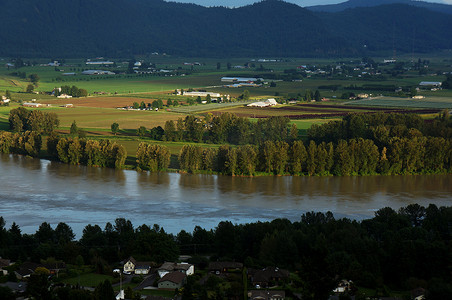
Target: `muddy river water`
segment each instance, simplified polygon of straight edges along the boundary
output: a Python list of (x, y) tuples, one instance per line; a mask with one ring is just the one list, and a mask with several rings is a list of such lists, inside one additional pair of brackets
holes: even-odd
[(380, 176), (346, 177), (264, 177), (248, 178), (211, 175), (196, 175), (172, 173), (151, 174), (127, 170), (118, 170), (69, 165), (14, 155), (0, 155), (0, 215), (5, 219), (7, 228), (15, 221), (24, 233), (34, 233), (42, 222), (49, 222), (53, 228), (61, 221), (70, 225), (76, 234), (76, 239), (80, 238), (84, 227), (88, 224), (97, 224), (103, 228), (107, 222), (111, 222), (120, 217), (131, 220), (134, 226), (158, 224), (168, 232), (177, 233), (183, 229), (190, 232), (198, 225), (207, 229), (214, 228), (221, 220), (229, 220), (235, 223), (243, 223), (272, 220), (276, 218), (287, 218), (296, 222), (303, 213), (308, 211), (333, 212), (336, 217), (347, 217), (359, 220), (373, 216), (376, 210), (388, 206), (398, 209), (411, 203), (427, 206), (431, 203), (441, 206), (452, 206), (452, 175)]

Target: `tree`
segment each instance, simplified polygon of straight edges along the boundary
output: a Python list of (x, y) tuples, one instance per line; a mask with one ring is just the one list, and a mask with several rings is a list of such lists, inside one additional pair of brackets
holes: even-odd
[(221, 69), (221, 63), (219, 62), (217, 62), (216, 68), (217, 70)]
[(146, 135), (147, 131), (146, 127), (142, 126), (140, 126), (137, 130), (137, 134), (142, 138)]
[(75, 237), (75, 235), (72, 230), (71, 227), (66, 224), (67, 223), (60, 222), (56, 227), (54, 231), (55, 240), (57, 243), (64, 244), (72, 241)]
[(175, 124), (173, 120), (169, 120), (165, 122), (164, 129), (164, 140), (169, 141), (177, 141), (176, 125)]
[(119, 131), (119, 124), (115, 122), (111, 125), (111, 132), (116, 136)]
[(30, 81), (34, 84), (33, 85), (37, 86), (38, 82), (40, 79), (39, 75), (37, 74), (30, 74), (29, 77)]
[(94, 298), (97, 300), (114, 300), (115, 298), (114, 291), (112, 286), (109, 280), (108, 279), (103, 282), (99, 284), (96, 288), (94, 292)]
[(319, 102), (321, 100), (321, 96), (319, 90), (316, 90), (315, 95), (314, 93), (314, 97), (315, 101)]
[(5, 96), (7, 99), (11, 99), (11, 92), (8, 90), (5, 91)]
[(34, 89), (34, 85), (30, 84), (29, 84), (26, 89), (26, 93), (33, 93)]
[(311, 90), (306, 90), (305, 93), (305, 97), (304, 95), (305, 101), (309, 101), (307, 102), (311, 101), (312, 97), (312, 93)]
[(79, 130), (77, 126), (75, 119), (71, 125), (70, 130), (70, 134), (73, 135), (77, 135)]
[(249, 100), (250, 96), (250, 94), (248, 90), (244, 90), (244, 91), (240, 97), (241, 99), (247, 101), (245, 100)]

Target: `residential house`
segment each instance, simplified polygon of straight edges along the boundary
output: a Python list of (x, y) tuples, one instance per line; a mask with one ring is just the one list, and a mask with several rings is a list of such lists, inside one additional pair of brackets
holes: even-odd
[(248, 276), (250, 279), (253, 286), (258, 286), (264, 288), (282, 284), (285, 280), (289, 278), (289, 270), (280, 269), (277, 267), (268, 267), (262, 270), (258, 270), (252, 269), (248, 270)]
[(158, 282), (158, 288), (160, 289), (171, 290), (180, 289), (185, 284), (186, 280), (186, 276), (187, 275), (182, 272), (177, 271), (173, 271), (173, 272), (168, 273), (161, 278)]
[(0, 258), (0, 274), (5, 275), (9, 274), (8, 273), (8, 272), (5, 268), (11, 265), (12, 264), (10, 260)]
[(180, 272), (188, 276), (195, 274), (194, 273), (194, 265), (186, 263), (180, 263), (166, 262), (161, 266), (159, 267), (158, 272), (159, 276), (162, 278), (167, 274), (175, 271)]
[(137, 265), (135, 267), (135, 274), (140, 275), (146, 275), (150, 273), (151, 267), (149, 262), (137, 262)]
[(124, 273), (133, 273), (135, 271), (135, 267), (137, 264), (136, 260), (132, 257), (131, 256), (125, 264), (124, 263), (123, 269)]
[(208, 268), (209, 271), (216, 274), (224, 273), (241, 270), (243, 268), (243, 264), (238, 262), (230, 262), (224, 261), (226, 262), (210, 262)]
[(149, 262), (143, 262), (137, 261), (132, 257), (131, 256), (125, 264), (124, 263), (123, 269), (124, 273), (134, 273), (138, 275), (148, 275), (151, 269), (151, 263)]
[(26, 262), (22, 264), (19, 269), (15, 271), (15, 274), (18, 279), (21, 280), (24, 278), (26, 278), (30, 277), (38, 267), (42, 267), (42, 265), (35, 263), (30, 262)]
[(285, 291), (279, 290), (252, 290), (248, 292), (248, 299), (253, 300), (281, 300), (285, 299)]

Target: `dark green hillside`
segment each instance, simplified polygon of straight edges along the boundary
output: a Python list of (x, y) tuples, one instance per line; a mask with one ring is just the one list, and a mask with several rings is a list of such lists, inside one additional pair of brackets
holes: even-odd
[(391, 50), (394, 44), (396, 51), (409, 52), (428, 52), (437, 49), (444, 49), (452, 48), (452, 31), (445, 28), (452, 28), (452, 19), (450, 15), (437, 13), (432, 11), (421, 8), (408, 5), (398, 4), (393, 4), (369, 8), (358, 8), (346, 10), (342, 12), (332, 14), (326, 13), (318, 13), (324, 23), (327, 24), (329, 30), (333, 31), (338, 35), (344, 38), (348, 37), (351, 43), (356, 45), (362, 49), (363, 45), (367, 45), (367, 50), (372, 51)]
[[(452, 28), (452, 21), (448, 15), (406, 5), (394, 5), (352, 9), (337, 13), (315, 13), (299, 6), (281, 1), (269, 0), (243, 7), (232, 9), (221, 7), (208, 8), (191, 4), (183, 4), (158, 0), (74, 0), (0, 0), (0, 11), (5, 12), (0, 20), (0, 56), (25, 57), (49, 56), (72, 57), (101, 55), (113, 57), (126, 57), (138, 54), (147, 54), (155, 51), (184, 56), (238, 57), (260, 55), (284, 57), (289, 56), (314, 56), (318, 57), (369, 54), (365, 51), (392, 51), (392, 34), (399, 50), (411, 52), (413, 41), (412, 36), (415, 29), (415, 50), (422, 52), (451, 48), (452, 32), (442, 28)], [(368, 49), (362, 49), (363, 44), (369, 45)]]

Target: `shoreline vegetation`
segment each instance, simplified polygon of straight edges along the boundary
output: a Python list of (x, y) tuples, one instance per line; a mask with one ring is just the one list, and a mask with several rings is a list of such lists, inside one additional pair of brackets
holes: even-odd
[[(176, 158), (165, 145), (140, 142), (135, 155), (137, 163), (125, 165), (128, 158), (126, 148), (115, 140), (86, 138), (73, 135), (58, 135), (55, 130), (60, 122), (54, 113), (20, 108), (11, 110), (9, 117), (10, 129), (15, 132), (0, 131), (0, 152), (27, 155), (71, 164), (158, 172), (170, 170), (183, 173), (223, 174), (233, 176), (281, 176), (285, 175), (304, 176), (339, 176), (362, 175), (444, 174), (452, 172), (452, 121), (447, 110), (441, 113), (433, 120), (426, 121), (416, 114), (382, 113), (364, 114), (348, 114), (340, 121), (331, 121), (322, 125), (313, 125), (308, 131), (308, 140), (299, 139), (297, 129), (284, 117), (272, 117), (253, 122), (229, 113), (201, 118), (190, 115), (175, 122), (167, 121), (164, 129), (160, 127), (151, 129), (159, 134), (154, 138), (169, 142), (185, 142)], [(205, 148), (192, 143), (209, 142), (216, 146)], [(46, 150), (43, 150), (43, 134), (45, 138)]]
[[(452, 252), (450, 252), (452, 207), (438, 207), (434, 204), (424, 207), (417, 204), (411, 204), (396, 211), (390, 207), (384, 207), (375, 212), (374, 217), (360, 221), (343, 218), (335, 218), (331, 212), (305, 212), (298, 221), (277, 218), (271, 221), (235, 224), (229, 221), (221, 221), (215, 228), (210, 230), (197, 226), (190, 232), (182, 229), (178, 234), (167, 233), (159, 224), (134, 226), (130, 220), (121, 217), (107, 223), (103, 229), (98, 224), (86, 224), (81, 237), (77, 240), (71, 227), (63, 221), (54, 226), (44, 221), (33, 234), (22, 233), (19, 225), (14, 222), (8, 229), (4, 218), (0, 215), (0, 255), (16, 263), (6, 268), (11, 274), (20, 269), (22, 263), (50, 261), (61, 265), (58, 276), (46, 276), (48, 284), (53, 281), (53, 291), (63, 287), (58, 284), (72, 282), (83, 274), (93, 274), (114, 277), (113, 269), (122, 267), (121, 261), (130, 257), (149, 262), (155, 269), (164, 262), (177, 261), (182, 254), (187, 258), (187, 262), (195, 265), (195, 273), (183, 289), (199, 291), (203, 289), (211, 290), (222, 285), (218, 282), (214, 285), (197, 284), (207, 274), (209, 262), (240, 262), (246, 269), (261, 269), (271, 266), (287, 270), (291, 273), (290, 280), (275, 284), (290, 295), (302, 294), (304, 299), (327, 299), (339, 282), (343, 279), (351, 280), (358, 288), (348, 291), (358, 299), (367, 299), (362, 291), (375, 290), (375, 298), (387, 297), (395, 291), (402, 291), (408, 295), (410, 290), (421, 287), (429, 291), (432, 299), (448, 299), (452, 291), (450, 280), (450, 264)], [(241, 276), (237, 280), (240, 284), (231, 287), (231, 291), (247, 291), (246, 276), (243, 282)], [(34, 273), (29, 280), (29, 284), (33, 285), (33, 279), (40, 273)], [(232, 276), (228, 276), (227, 282), (235, 281)], [(91, 272), (81, 272), (83, 266)]]

